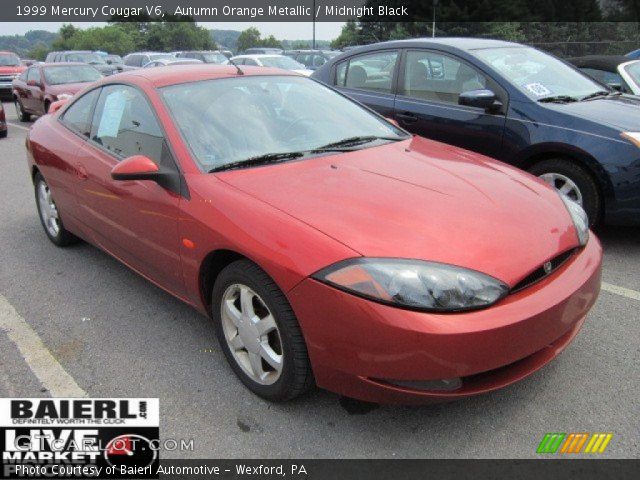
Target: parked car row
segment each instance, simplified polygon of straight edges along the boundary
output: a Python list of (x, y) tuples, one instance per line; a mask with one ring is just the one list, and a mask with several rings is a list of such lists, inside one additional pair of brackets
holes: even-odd
[(631, 60), (625, 56), (617, 56), (613, 55), (601, 56), (592, 55), (583, 57), (569, 58), (568, 61), (593, 78), (606, 85), (620, 92), (636, 95), (640, 95), (640, 60)]
[(585, 209), (593, 226), (602, 222), (621, 224), (640, 224), (640, 98), (617, 91), (551, 55), (524, 45), (494, 40), (453, 38), (437, 38), (386, 42), (353, 49), (331, 60), (314, 72), (313, 77), (332, 86), (389, 118), (412, 133), (487, 155), (519, 167), (545, 180)]

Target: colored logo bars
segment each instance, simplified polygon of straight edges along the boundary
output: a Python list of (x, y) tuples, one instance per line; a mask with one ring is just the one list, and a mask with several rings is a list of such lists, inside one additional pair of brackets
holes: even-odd
[(612, 433), (595, 433), (591, 434), (587, 433), (546, 433), (537, 449), (537, 453), (542, 454), (552, 454), (559, 453), (563, 454), (592, 453), (603, 453), (606, 449), (612, 437)]

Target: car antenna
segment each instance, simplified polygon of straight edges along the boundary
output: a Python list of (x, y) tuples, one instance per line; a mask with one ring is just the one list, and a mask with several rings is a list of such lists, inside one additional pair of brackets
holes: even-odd
[(244, 73), (236, 63), (230, 58), (228, 60), (230, 64), (234, 66), (236, 68), (238, 75), (244, 75)]

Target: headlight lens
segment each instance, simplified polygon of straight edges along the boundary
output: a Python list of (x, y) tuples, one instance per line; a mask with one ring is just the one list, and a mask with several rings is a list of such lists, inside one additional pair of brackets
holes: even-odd
[(558, 192), (567, 209), (569, 212), (574, 224), (580, 245), (583, 246), (587, 243), (589, 236), (589, 223), (587, 215), (583, 208), (576, 202), (569, 197), (559, 192)]
[(360, 258), (343, 261), (319, 271), (313, 277), (318, 280), (343, 290), (378, 302), (411, 309), (439, 312), (455, 312), (482, 308), (492, 305), (508, 293), (508, 286), (495, 278), (479, 272), (451, 265), (417, 260), (382, 258)]
[(623, 138), (629, 141), (635, 145), (635, 146), (640, 147), (640, 132), (623, 132), (619, 135)]

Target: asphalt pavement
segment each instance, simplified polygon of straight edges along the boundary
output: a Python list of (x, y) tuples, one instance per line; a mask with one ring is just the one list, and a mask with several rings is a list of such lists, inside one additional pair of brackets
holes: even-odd
[(159, 397), (162, 438), (194, 440), (192, 451), (161, 453), (166, 458), (532, 458), (545, 432), (610, 432), (614, 435), (603, 456), (610, 458), (638, 458), (640, 453), (639, 433), (640, 299), (640, 228), (603, 228), (599, 233), (605, 249), (602, 293), (577, 338), (558, 359), (524, 381), (497, 392), (454, 403), (420, 407), (376, 406), (345, 401), (332, 393), (317, 390), (299, 400), (283, 404), (270, 404), (254, 396), (234, 377), (218, 346), (209, 320), (151, 284), (103, 252), (85, 243), (61, 250), (49, 242), (39, 223), (27, 168), (24, 141), (30, 123), (18, 122), (13, 105), (5, 103), (9, 124), (9, 138), (0, 140), (0, 328), (4, 318), (19, 326), (10, 332), (0, 329), (0, 397), (39, 397), (62, 391), (83, 393), (91, 397)]

